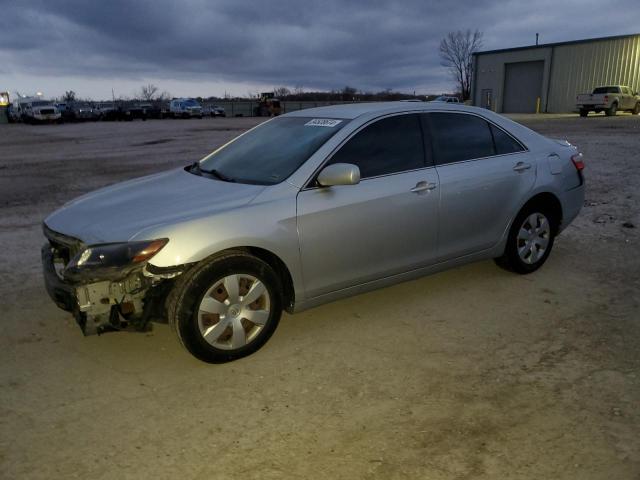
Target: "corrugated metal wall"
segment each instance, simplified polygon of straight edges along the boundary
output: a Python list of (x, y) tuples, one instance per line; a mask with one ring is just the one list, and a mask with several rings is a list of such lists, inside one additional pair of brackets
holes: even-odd
[(545, 45), (535, 47), (483, 53), (479, 53), (476, 58), (476, 76), (473, 87), (474, 105), (484, 107), (482, 92), (491, 91), (493, 97), (492, 110), (503, 112), (503, 103), (505, 75), (505, 65), (511, 63), (544, 60), (545, 66), (542, 82), (541, 111), (551, 113), (563, 113), (576, 111), (575, 104), (576, 94), (592, 91), (594, 87), (604, 85), (627, 85), (640, 92), (640, 34), (619, 38), (605, 38), (573, 43)]
[(594, 87), (602, 85), (627, 85), (636, 91), (640, 91), (640, 35), (634, 37), (606, 40), (596, 40), (592, 42), (554, 46), (552, 55), (551, 78), (547, 100), (546, 110), (550, 113), (569, 112), (575, 110), (575, 98), (578, 93), (590, 92)]

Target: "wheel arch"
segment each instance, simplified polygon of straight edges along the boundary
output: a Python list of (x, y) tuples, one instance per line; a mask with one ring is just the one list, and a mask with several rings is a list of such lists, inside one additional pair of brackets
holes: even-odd
[(506, 247), (508, 236), (515, 220), (522, 210), (531, 206), (540, 204), (547, 207), (553, 212), (554, 216), (553, 229), (554, 235), (557, 235), (562, 221), (563, 215), (562, 205), (557, 195), (549, 191), (538, 191), (520, 205), (514, 212), (513, 216), (509, 221), (506, 226), (501, 239), (494, 248), (494, 255), (502, 255)]
[(283, 289), (283, 304), (286, 311), (290, 313), (293, 311), (293, 307), (295, 303), (295, 290), (292, 275), (284, 261), (276, 254), (266, 249), (258, 247), (246, 246), (248, 247), (240, 247), (252, 255), (262, 260), (271, 266), (276, 272), (280, 278)]
[(524, 203), (518, 211), (518, 215), (523, 209), (536, 205), (540, 205), (547, 208), (553, 216), (553, 225), (554, 235), (558, 233), (559, 228), (562, 223), (563, 213), (562, 205), (558, 197), (554, 194), (550, 192), (539, 192)]
[(291, 273), (285, 262), (276, 254), (264, 248), (253, 246), (244, 246), (229, 247), (218, 251), (200, 260), (193, 264), (194, 266), (203, 264), (212, 260), (219, 256), (235, 252), (244, 252), (261, 260), (268, 264), (277, 274), (281, 282), (283, 290), (283, 304), (285, 311), (292, 313), (295, 302), (295, 291), (293, 278)]

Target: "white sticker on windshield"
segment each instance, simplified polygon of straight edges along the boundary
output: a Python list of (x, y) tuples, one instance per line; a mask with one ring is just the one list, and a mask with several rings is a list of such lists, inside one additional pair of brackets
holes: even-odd
[(342, 122), (342, 120), (328, 119), (313, 119), (311, 120), (305, 124), (305, 126), (328, 127), (334, 127), (340, 123)]

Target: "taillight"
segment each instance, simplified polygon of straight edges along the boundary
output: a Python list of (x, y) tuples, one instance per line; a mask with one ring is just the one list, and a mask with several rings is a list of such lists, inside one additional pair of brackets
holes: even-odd
[(608, 103), (609, 99), (608, 95), (605, 95), (604, 99), (604, 103)]
[(582, 172), (583, 169), (584, 171), (585, 166), (582, 153), (578, 153), (573, 155), (572, 155), (571, 159), (577, 171)]

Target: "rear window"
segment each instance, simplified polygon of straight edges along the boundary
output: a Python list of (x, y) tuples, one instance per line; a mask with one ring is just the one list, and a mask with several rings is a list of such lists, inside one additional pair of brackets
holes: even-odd
[(603, 94), (616, 93), (620, 93), (619, 91), (619, 87), (609, 86), (605, 87), (599, 87), (594, 89), (593, 94)]

